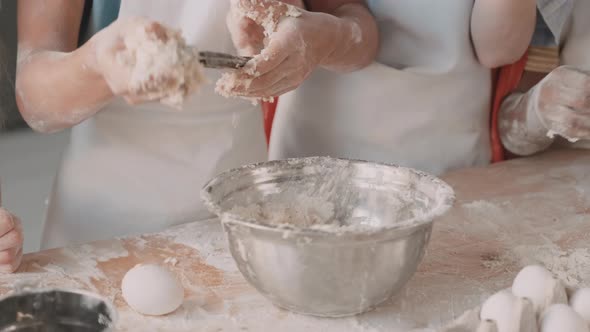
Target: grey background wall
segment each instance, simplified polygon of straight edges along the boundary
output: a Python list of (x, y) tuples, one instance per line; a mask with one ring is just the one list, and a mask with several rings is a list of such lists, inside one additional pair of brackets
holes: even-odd
[(16, 61), (16, 52), (17, 48), (16, 35), (16, 6), (17, 0), (0, 0), (0, 95), (0, 120), (6, 130), (24, 126), (22, 120), (19, 115), (14, 97), (14, 84)]

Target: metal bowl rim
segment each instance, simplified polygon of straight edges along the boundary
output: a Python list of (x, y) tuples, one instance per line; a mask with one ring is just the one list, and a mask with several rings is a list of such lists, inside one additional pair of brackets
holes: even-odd
[[(261, 162), (242, 166), (221, 173), (206, 183), (201, 191), (201, 197), (208, 209), (219, 217), (223, 224), (233, 224), (268, 232), (282, 233), (289, 231), (298, 236), (320, 237), (335, 236), (341, 237), (352, 236), (371, 236), (385, 231), (388, 235), (393, 235), (398, 231), (417, 228), (425, 224), (433, 223), (435, 219), (445, 214), (453, 205), (456, 199), (453, 188), (444, 181), (428, 173), (415, 169), (394, 164), (353, 159), (325, 157), (315, 157), (293, 158)], [(210, 191), (217, 185), (228, 179), (245, 172), (250, 172), (254, 169), (261, 167), (271, 167), (277, 165), (288, 165), (292, 166), (301, 165), (308, 165), (316, 162), (344, 162), (352, 164), (388, 167), (394, 168), (417, 175), (421, 178), (432, 183), (440, 188), (441, 194), (445, 197), (423, 215), (398, 222), (387, 226), (357, 230), (346, 230), (330, 231), (323, 229), (301, 228), (296, 227), (290, 228), (283, 225), (279, 227), (263, 224), (253, 219), (247, 219), (229, 212), (222, 212), (219, 204), (213, 203)]]
[(110, 301), (105, 297), (99, 294), (90, 291), (84, 290), (57, 287), (55, 288), (43, 287), (45, 288), (28, 288), (21, 291), (16, 291), (14, 290), (0, 297), (0, 303), (10, 298), (14, 297), (30, 295), (44, 293), (55, 292), (59, 292), (75, 294), (82, 295), (94, 298), (103, 302), (107, 307), (112, 314), (111, 321), (111, 327), (114, 328), (119, 319), (119, 315), (116, 306)]

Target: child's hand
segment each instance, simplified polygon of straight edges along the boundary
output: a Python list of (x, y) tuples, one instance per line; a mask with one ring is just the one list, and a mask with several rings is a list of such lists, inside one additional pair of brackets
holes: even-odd
[(19, 219), (4, 208), (0, 208), (0, 273), (11, 273), (17, 270), (21, 262), (23, 241), (23, 236), (21, 224)]

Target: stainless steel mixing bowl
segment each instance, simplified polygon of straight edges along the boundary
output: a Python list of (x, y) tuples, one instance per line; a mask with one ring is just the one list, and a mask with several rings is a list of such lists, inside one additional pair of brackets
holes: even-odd
[(52, 289), (28, 289), (0, 298), (0, 331), (39, 332), (93, 332), (112, 331), (118, 315), (112, 304), (94, 294), (83, 291)]
[[(358, 314), (369, 310), (388, 299), (402, 288), (412, 276), (423, 256), (431, 234), (433, 220), (446, 212), (455, 201), (452, 188), (437, 178), (415, 170), (392, 165), (319, 157), (269, 162), (246, 166), (224, 173), (209, 182), (202, 191), (202, 197), (209, 209), (220, 217), (228, 238), (230, 251), (239, 269), (248, 282), (276, 305), (298, 313), (327, 317), (338, 317)], [(287, 208), (293, 212), (313, 213), (327, 203), (332, 213), (317, 212), (327, 219), (318, 225), (308, 220), (293, 220), (293, 216), (303, 216), (296, 213), (277, 223), (277, 215), (269, 216), (273, 210)], [(299, 221), (307, 224), (301, 228)], [(317, 203), (317, 207), (305, 206)], [(327, 222), (330, 226), (321, 225)]]

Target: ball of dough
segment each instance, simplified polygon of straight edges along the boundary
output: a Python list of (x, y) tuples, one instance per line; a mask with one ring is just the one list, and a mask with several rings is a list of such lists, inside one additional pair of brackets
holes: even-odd
[(569, 302), (571, 307), (575, 311), (590, 325), (590, 288), (581, 288), (574, 292), (571, 297)]
[(540, 328), (540, 332), (589, 332), (589, 328), (583, 318), (579, 315), (570, 307), (564, 304), (554, 304), (547, 309), (541, 316)]
[(531, 265), (522, 269), (513, 281), (512, 292), (515, 296), (531, 299), (536, 313), (539, 315), (548, 307), (552, 304), (561, 303), (567, 303), (567, 297), (565, 288), (561, 282), (555, 279), (551, 273), (544, 267), (537, 265)]
[(162, 266), (149, 264), (147, 265), (138, 265), (128, 271), (124, 277), (121, 286), (123, 298), (131, 308), (140, 313), (146, 315), (162, 315), (170, 313), (177, 309), (183, 303), (184, 295), (183, 287), (172, 272)]

